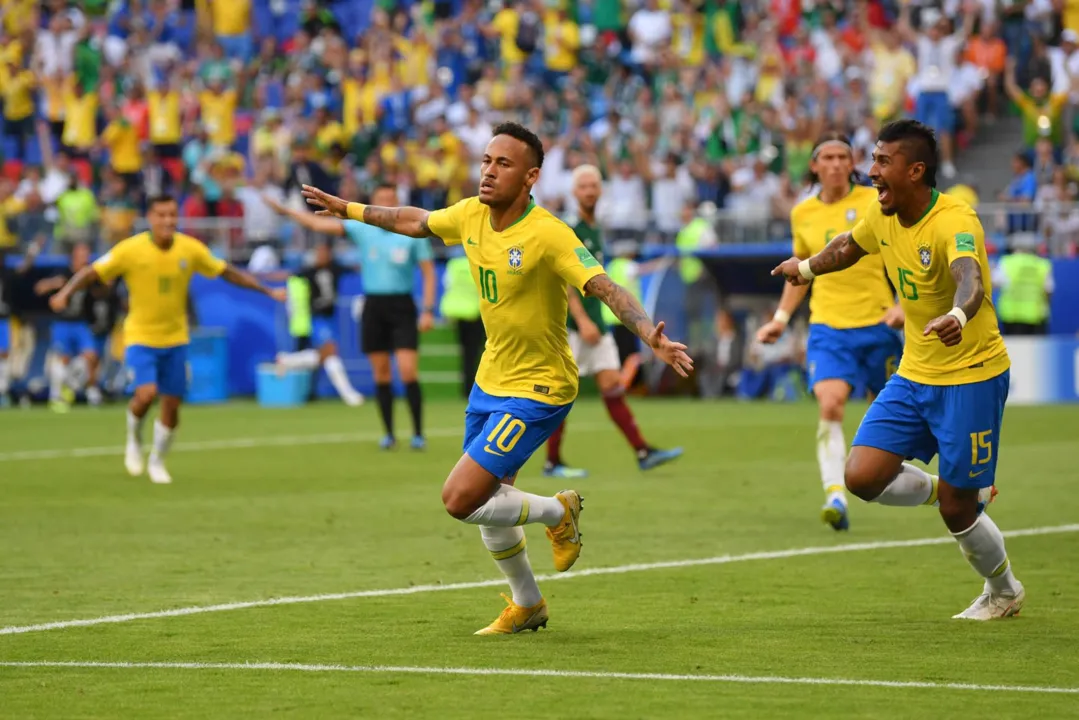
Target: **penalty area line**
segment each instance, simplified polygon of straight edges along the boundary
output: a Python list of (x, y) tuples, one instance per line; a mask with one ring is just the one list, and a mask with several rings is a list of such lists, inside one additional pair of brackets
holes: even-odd
[[(354, 599), (387, 597), (504, 586), (505, 578), (445, 584), (428, 584), (394, 588), (276, 598), (107, 616), (0, 628), (0, 636), (155, 619), (256, 608)], [(947, 545), (955, 543), (952, 537), (930, 537), (908, 540), (883, 541), (797, 548), (701, 558), (582, 569), (563, 573), (537, 576), (537, 581), (548, 582), (594, 576), (624, 574), (657, 570), (729, 564), (762, 560), (777, 560), (798, 557), (901, 548)], [(1079, 523), (1014, 530), (1002, 533), (1008, 538), (1074, 533), (1079, 532)]]
[(173, 662), (14, 661), (0, 661), (0, 667), (11, 668), (181, 670), (297, 672), (315, 673), (400, 674), (425, 675), (498, 676), (667, 682), (702, 682), (735, 684), (870, 687), (901, 689), (929, 689), (963, 691), (1053, 694), (1079, 694), (1079, 688), (1073, 687), (980, 684), (920, 681), (906, 681), (816, 677), (758, 676), (735, 674), (683, 674), (537, 669), (356, 665), (284, 663), (264, 662), (235, 663)]

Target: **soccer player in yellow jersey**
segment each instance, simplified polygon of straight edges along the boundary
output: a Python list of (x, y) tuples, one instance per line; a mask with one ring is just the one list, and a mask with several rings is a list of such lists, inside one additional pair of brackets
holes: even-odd
[[(152, 483), (170, 484), (171, 478), (163, 462), (179, 422), (179, 408), (187, 386), (186, 358), (189, 335), (187, 312), (188, 292), (192, 276), (195, 272), (208, 277), (219, 277), (235, 285), (267, 294), (279, 301), (285, 301), (285, 289), (267, 289), (251, 276), (214, 257), (200, 240), (176, 232), (178, 217), (178, 203), (168, 195), (149, 199), (147, 218), (151, 230), (119, 242), (108, 253), (79, 271), (49, 302), (58, 314), (67, 306), (73, 294), (99, 281), (107, 284), (122, 276), (129, 290), (129, 311), (123, 330), (126, 344), (125, 363), (134, 374), (135, 392), (128, 409), (125, 465), (131, 476), (139, 476), (147, 468)], [(141, 440), (143, 422), (153, 402), (159, 396), (161, 400), (160, 416), (154, 427), (153, 445), (148, 463), (144, 463)]]
[[(847, 501), (844, 490), (844, 471), (847, 449), (843, 429), (844, 409), (852, 389), (863, 387), (872, 395), (879, 393), (897, 366), (903, 346), (896, 328), (902, 327), (903, 314), (888, 283), (880, 255), (867, 256), (842, 274), (816, 279), (810, 301), (810, 323), (806, 354), (810, 385), (818, 403), (817, 457), (826, 499), (820, 516), (836, 530), (849, 529)], [(848, 139), (840, 133), (828, 132), (819, 139), (813, 151), (810, 168), (815, 183), (821, 185), (819, 193), (800, 202), (790, 213), (794, 256), (804, 259), (823, 249), (835, 235), (853, 228), (877, 196), (872, 188), (855, 184), (853, 153)], [(809, 286), (786, 284), (775, 316), (757, 331), (758, 341), (773, 344), (783, 335), (793, 314), (808, 292)]]
[(410, 207), (388, 208), (349, 203), (306, 185), (302, 194), (324, 214), (346, 217), (412, 237), (438, 236), (448, 245), (463, 245), (481, 298), (481, 314), (488, 338), (466, 412), (464, 453), (443, 484), (442, 499), (448, 513), (459, 520), (480, 526), (482, 540), (509, 581), (513, 595), (500, 617), (476, 634), (509, 634), (546, 626), (548, 608), (538, 588), (525, 551), (524, 523), (545, 524), (557, 571), (569, 570), (581, 552), (579, 521), (581, 499), (573, 489), (548, 497), (524, 493), (513, 486), (519, 469), (565, 419), (578, 393), (578, 376), (567, 334), (567, 283), (602, 300), (663, 360), (684, 376), (693, 368), (684, 346), (663, 335), (663, 323), (654, 326), (633, 296), (612, 281), (567, 225), (532, 201), (531, 190), (539, 178), (544, 152), (536, 134), (514, 122), (497, 126), (482, 158), (479, 195), (435, 212)]
[[(880, 255), (905, 310), (906, 349), (898, 370), (871, 405), (855, 437), (845, 471), (846, 488), (862, 499), (888, 505), (938, 505), (940, 514), (970, 564), (985, 580), (983, 592), (957, 619), (989, 620), (1018, 614), (1026, 596), (1022, 585), (1013, 575), (1000, 530), (984, 510), (993, 493), (1003, 411), (1008, 392), (1010, 360), (1001, 337), (991, 299), (990, 275), (982, 227), (975, 212), (965, 203), (935, 190), (938, 156), (936, 139), (931, 129), (910, 119), (887, 124), (880, 132), (870, 175), (879, 196), (854, 228), (835, 237), (824, 249), (807, 259), (790, 258), (772, 271), (801, 286), (816, 276), (848, 268), (867, 255)], [(939, 454), (939, 479), (903, 461), (912, 457), (927, 462)]]

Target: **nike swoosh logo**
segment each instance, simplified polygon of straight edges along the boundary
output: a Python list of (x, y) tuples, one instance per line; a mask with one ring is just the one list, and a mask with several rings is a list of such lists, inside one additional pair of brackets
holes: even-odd
[(466, 244), (474, 246), (478, 244), (472, 240), (471, 237), (469, 237), (466, 242)]
[(970, 472), (969, 473), (969, 478), (975, 478), (986, 472), (988, 470), (983, 470), (976, 473), (972, 471)]
[(493, 450), (488, 446), (490, 445), (485, 445), (484, 447), (484, 451), (491, 454), (498, 456), (504, 456), (504, 453), (498, 452)]
[(884, 246), (889, 246), (887, 245), (889, 244), (882, 240), (883, 241), (879, 241), (879, 245)]
[(517, 633), (528, 628), (529, 625), (535, 618), (539, 613), (539, 610), (537, 610), (527, 618), (523, 624), (519, 625), (514, 620), (511, 626), (513, 633)]

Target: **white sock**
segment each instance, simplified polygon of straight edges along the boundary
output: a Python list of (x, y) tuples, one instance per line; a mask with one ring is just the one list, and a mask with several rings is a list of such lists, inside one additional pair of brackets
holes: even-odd
[(7, 358), (0, 358), (0, 395), (7, 393), (10, 388), (9, 362)]
[(993, 594), (1015, 594), (1018, 584), (1012, 572), (1006, 551), (1001, 531), (987, 514), (983, 513), (975, 521), (971, 527), (958, 533), (953, 533), (967, 562), (986, 580), (986, 585)]
[(358, 399), (359, 394), (351, 385), (341, 358), (336, 355), (330, 355), (324, 360), (323, 365), (333, 386), (341, 398), (347, 400), (354, 400)]
[(893, 480), (878, 497), (871, 501), (884, 505), (895, 506), (906, 506), (933, 505), (937, 500), (938, 478), (909, 463), (903, 463), (901, 470)]
[(159, 419), (154, 424), (154, 430), (153, 445), (150, 457), (150, 462), (161, 462), (168, 451), (174, 434), (173, 430), (163, 425)]
[(68, 365), (58, 358), (54, 357), (49, 368), (49, 375), (50, 389), (49, 394), (50, 400), (61, 400), (62, 392), (67, 377)]
[(549, 527), (554, 527), (560, 523), (565, 514), (565, 508), (556, 497), (546, 497), (525, 493), (509, 485), (501, 484), (489, 500), (464, 520), (467, 524), (510, 527), (533, 523), (541, 523)]
[(277, 358), (278, 363), (288, 369), (307, 370), (314, 370), (320, 365), (320, 353), (316, 348), (292, 353), (281, 353)]
[(522, 527), (502, 527), (480, 526), (481, 536), (486, 547), (490, 552), (497, 566), (507, 579), (511, 589), (513, 602), (522, 607), (533, 607), (541, 602), (542, 596), (537, 584), (527, 555), (525, 534)]
[(845, 500), (845, 484), (844, 479), (847, 450), (841, 421), (819, 420), (817, 439), (817, 454), (822, 483), (829, 500), (838, 495)]
[(141, 447), (142, 443), (142, 430), (145, 417), (141, 418), (136, 417), (129, 408), (126, 413), (127, 419), (127, 440), (129, 444), (134, 444)]

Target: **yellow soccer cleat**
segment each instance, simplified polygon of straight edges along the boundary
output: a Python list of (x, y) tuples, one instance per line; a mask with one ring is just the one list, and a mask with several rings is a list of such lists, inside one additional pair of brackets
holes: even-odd
[(560, 524), (546, 530), (549, 541), (551, 541), (555, 568), (558, 572), (564, 572), (570, 569), (579, 557), (582, 545), (579, 529), (579, 517), (583, 500), (575, 490), (563, 490), (555, 495), (565, 508), (565, 514)]
[(475, 635), (491, 635), (514, 634), (529, 630), (534, 632), (546, 627), (549, 616), (546, 600), (541, 600), (537, 605), (528, 608), (517, 605), (508, 595), (502, 593), (502, 598), (506, 601), (507, 606), (496, 620), (488, 626), (476, 632)]

